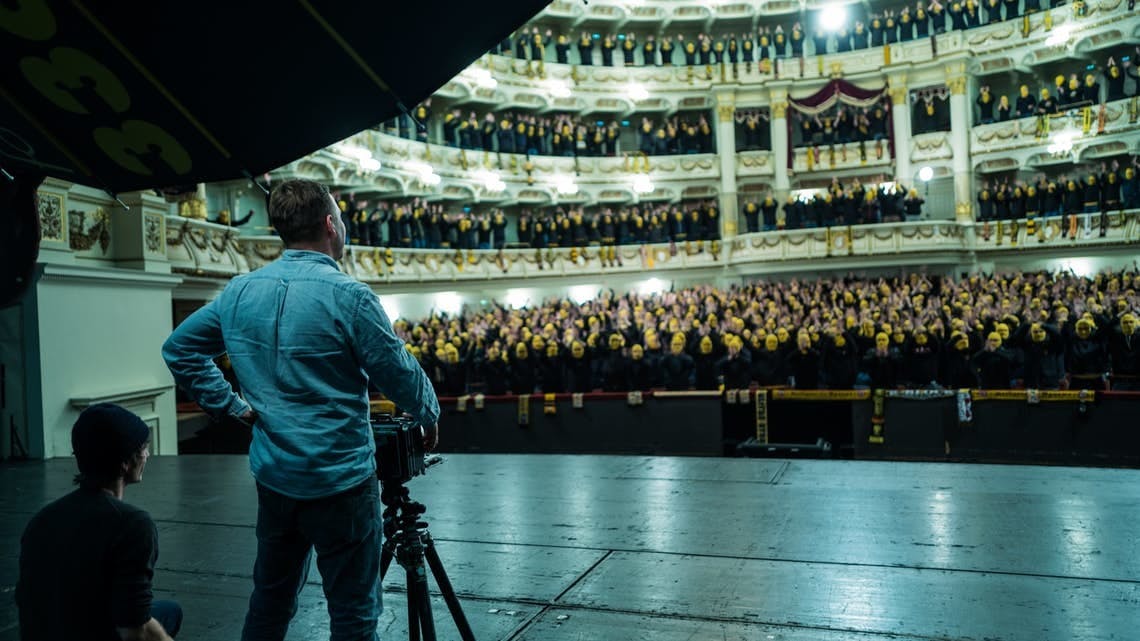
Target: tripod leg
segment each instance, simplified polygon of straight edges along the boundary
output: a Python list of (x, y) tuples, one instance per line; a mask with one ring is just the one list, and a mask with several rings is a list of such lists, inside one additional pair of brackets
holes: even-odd
[(408, 582), (406, 595), (407, 601), (407, 618), (409, 629), (409, 637), (410, 641), (420, 641), (420, 626), (418, 613), (417, 598), (412, 584), (411, 575), (412, 571), (408, 569)]
[[(423, 641), (436, 641), (436, 637), (425, 568), (421, 562), (407, 569), (407, 581), (409, 605), (409, 629), (416, 629), (416, 634), (411, 641), (418, 641), (420, 630), (423, 635)], [(418, 626), (413, 623), (418, 621)]]
[(394, 553), (387, 544), (382, 546), (380, 565), (380, 577), (382, 581), (386, 575), (392, 561), (394, 557)]
[(425, 556), (435, 579), (463, 641), (476, 641), (473, 633), (457, 598), (441, 561), (432, 541), (429, 537), (425, 545)]

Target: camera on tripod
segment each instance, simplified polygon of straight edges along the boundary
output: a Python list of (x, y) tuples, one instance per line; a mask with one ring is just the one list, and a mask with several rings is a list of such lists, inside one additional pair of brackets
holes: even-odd
[(426, 471), (425, 453), (421, 426), (411, 417), (397, 417), (387, 414), (379, 414), (372, 418), (371, 425), (375, 442), (375, 453), (378, 479), (385, 484), (403, 484)]

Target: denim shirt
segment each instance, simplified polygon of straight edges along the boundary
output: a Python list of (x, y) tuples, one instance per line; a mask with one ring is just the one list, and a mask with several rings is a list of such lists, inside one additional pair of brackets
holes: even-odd
[[(341, 272), (333, 258), (315, 251), (286, 250), (280, 259), (252, 273), (234, 278), (217, 298), (187, 318), (164, 343), (163, 356), (178, 385), (187, 390), (203, 409), (213, 415), (241, 415), (250, 405), (259, 415), (250, 449), (250, 466), (257, 483), (286, 496), (298, 499), (322, 498), (352, 488), (375, 473), (374, 443), (369, 422), (369, 382), (424, 426), (438, 422), (439, 402), (424, 371), (395, 334), (375, 294), (366, 285)], [(227, 352), (246, 400), (235, 394), (212, 359)]]

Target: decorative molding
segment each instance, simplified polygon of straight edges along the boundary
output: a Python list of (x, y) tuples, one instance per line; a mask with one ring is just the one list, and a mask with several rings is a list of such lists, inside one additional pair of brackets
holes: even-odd
[(63, 213), (65, 209), (65, 196), (57, 194), (38, 192), (37, 197), (41, 236), (41, 241), (50, 241), (65, 242), (66, 228), (63, 223)]
[(118, 285), (136, 287), (153, 287), (167, 289), (172, 289), (182, 282), (182, 276), (157, 273), (131, 269), (117, 269), (95, 268), (77, 265), (68, 265), (53, 263), (46, 263), (43, 268), (42, 280), (95, 282), (110, 285)]
[(717, 106), (717, 113), (719, 122), (726, 123), (732, 123), (735, 115), (735, 104), (731, 103), (719, 103)]
[(788, 101), (773, 101), (770, 106), (770, 111), (772, 119), (782, 119), (786, 118), (786, 111), (788, 107)]
[(906, 86), (891, 86), (888, 91), (893, 105), (908, 105), (909, 99), (908, 90)]
[(150, 254), (166, 256), (166, 236), (165, 219), (162, 215), (149, 213), (144, 215), (143, 219), (144, 227), (144, 239), (146, 251)]
[(72, 407), (79, 410), (83, 410), (93, 405), (101, 403), (113, 403), (123, 405), (134, 405), (142, 401), (153, 403), (154, 399), (166, 393), (174, 390), (174, 385), (165, 385), (131, 390), (118, 391), (72, 397), (69, 401)]
[(967, 77), (963, 75), (964, 76), (951, 76), (947, 78), (946, 83), (949, 90), (952, 95), (963, 95), (966, 93)]
[(958, 201), (955, 206), (955, 217), (958, 222), (971, 222), (974, 220), (973, 209), (973, 204), (969, 202), (964, 202)]
[(109, 215), (103, 207), (97, 207), (91, 214), (91, 220), (87, 221), (87, 212), (74, 210), (68, 212), (69, 226), (69, 242), (71, 249), (78, 251), (90, 250), (97, 242), (103, 254), (107, 253), (111, 240)]
[[(994, 253), (1037, 250), (1054, 253), (1072, 247), (1123, 247), (1140, 244), (1140, 219), (1131, 211), (1122, 216), (1113, 215), (1105, 238), (1092, 233), (1074, 239), (1055, 233), (1041, 242), (1014, 247), (996, 245), (993, 240), (975, 239), (971, 203), (958, 203), (960, 221), (947, 220), (881, 224), (823, 229), (804, 229), (736, 235), (724, 243), (690, 243), (618, 246), (609, 257), (598, 247), (490, 251), (420, 250), (349, 246), (342, 262), (345, 271), (361, 281), (376, 285), (421, 290), (433, 283), (443, 288), (454, 282), (506, 281), (638, 273), (650, 269), (658, 272), (704, 270), (710, 276), (726, 268), (742, 274), (756, 269), (782, 271), (800, 269), (825, 258), (831, 266), (839, 259), (845, 267), (889, 265), (914, 259), (929, 263), (960, 264), (969, 261), (975, 249)], [(252, 270), (277, 258), (271, 247), (280, 248), (280, 241), (271, 237), (237, 238)], [(1081, 215), (1081, 229), (1098, 225), (1099, 214)], [(726, 218), (722, 224), (727, 236), (740, 221)], [(261, 251), (250, 251), (250, 245), (260, 245)]]

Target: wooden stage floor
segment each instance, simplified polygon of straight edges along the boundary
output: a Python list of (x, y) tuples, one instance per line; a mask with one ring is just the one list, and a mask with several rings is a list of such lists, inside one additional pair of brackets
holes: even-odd
[[(764, 640), (806, 641), (955, 639), (1016, 641), (1140, 639), (1140, 470), (921, 463), (580, 456), (452, 455), (409, 485), (414, 499), (424, 502), (438, 550), (479, 641)], [(157, 595), (181, 601), (187, 617), (179, 639), (238, 639), (251, 583), (256, 499), (245, 456), (152, 457), (143, 484), (130, 487), (126, 499), (149, 510), (158, 523), (161, 550), (156, 577)], [(20, 531), (36, 508), (69, 490), (74, 467), (69, 459), (41, 463), (0, 463), (0, 641), (17, 640), (13, 594)], [(288, 639), (327, 639), (327, 614), (315, 569)], [(387, 580), (381, 639), (407, 639), (402, 571), (395, 565)], [(441, 640), (459, 638), (438, 595), (433, 602)]]

